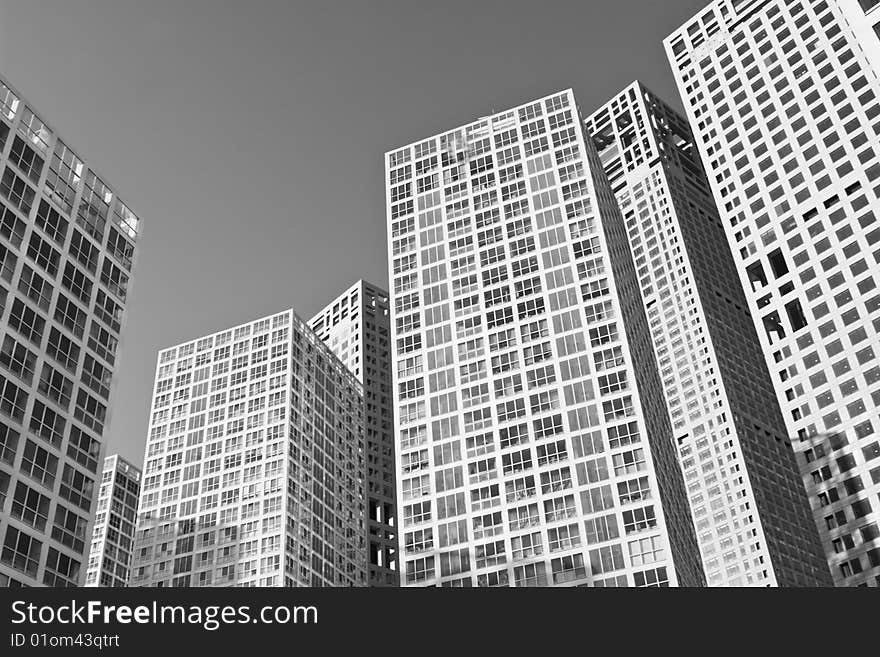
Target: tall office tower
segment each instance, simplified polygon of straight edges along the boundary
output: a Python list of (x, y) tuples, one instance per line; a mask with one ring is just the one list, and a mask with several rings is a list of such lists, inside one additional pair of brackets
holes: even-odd
[(131, 586), (366, 586), (365, 502), (362, 389), (359, 382), (308, 327), (290, 310), (160, 351), (158, 361), (139, 509)]
[(796, 586), (832, 584), (776, 398), (712, 195), (685, 119), (637, 81), (588, 118), (585, 126), (593, 140), (625, 221), (673, 433), (684, 476), (709, 586)]
[(0, 79), (0, 312), (0, 540), (0, 586), (35, 585), (67, 586), (79, 584), (88, 551), (89, 531), (111, 391), (140, 222), (130, 209), (91, 167), (86, 164), (9, 84)]
[(86, 587), (126, 587), (129, 578), (134, 539), (138, 499), (140, 489), (141, 471), (118, 455), (105, 457), (99, 491), (85, 582)]
[(880, 444), (878, 410), (880, 403), (880, 267), (880, 223), (880, 147), (880, 43), (868, 23), (879, 18), (877, 3), (866, 0), (717, 0), (664, 41), (702, 157), (793, 446), (834, 581), (839, 585), (878, 585), (880, 581)]
[(309, 326), (358, 378), (363, 386), (366, 455), (367, 507), (367, 542), (369, 553), (369, 586), (398, 586), (397, 558), (398, 540), (396, 525), (395, 480), (390, 348), (390, 323), (387, 291), (360, 279), (309, 321)]
[(481, 586), (581, 585), (586, 586), (703, 585), (702, 568), (655, 366), (623, 222), (591, 142), (585, 139), (573, 94), (569, 90), (483, 119), (386, 154), (386, 167), (392, 318), (399, 503), (403, 520), (402, 578), (406, 585)]

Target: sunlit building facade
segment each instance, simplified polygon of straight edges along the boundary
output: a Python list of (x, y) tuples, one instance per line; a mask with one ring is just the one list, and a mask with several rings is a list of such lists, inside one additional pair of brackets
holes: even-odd
[(785, 427), (714, 201), (686, 120), (640, 83), (636, 81), (591, 115), (586, 122), (625, 222), (674, 438), (679, 455), (708, 586), (811, 586), (832, 584)]
[(309, 320), (309, 325), (361, 382), (364, 394), (364, 438), (366, 447), (367, 515), (367, 545), (369, 552), (369, 586), (397, 586), (399, 582), (397, 567), (397, 545), (393, 424), (393, 410), (391, 388), (390, 321), (387, 291), (360, 279)]
[(880, 19), (880, 3), (870, 0), (716, 0), (664, 41), (710, 184), (793, 447), (834, 582), (841, 586), (878, 586), (880, 582), (880, 426), (880, 291), (877, 286), (880, 274), (880, 118), (880, 39), (875, 28)]
[(125, 587), (128, 583), (132, 556), (141, 473), (139, 469), (115, 453), (104, 459), (85, 580), (85, 587)]
[(651, 346), (623, 222), (591, 141), (586, 140), (573, 94), (569, 89), (386, 153), (386, 171), (398, 501), (402, 540), (401, 581), (406, 586), (697, 586), (705, 582)]
[(102, 441), (108, 423), (118, 352), (141, 222), (117, 194), (9, 83), (0, 78), (0, 334), (0, 575), (0, 586), (77, 586), (83, 581), (90, 540), (90, 522), (101, 471)]
[(289, 310), (159, 351), (145, 456), (131, 582), (132, 586), (366, 586), (367, 578), (362, 388), (356, 377), (295, 314)]

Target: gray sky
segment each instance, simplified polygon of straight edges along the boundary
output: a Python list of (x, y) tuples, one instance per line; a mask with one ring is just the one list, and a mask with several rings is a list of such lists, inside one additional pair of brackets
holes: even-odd
[(162, 348), (290, 307), (306, 319), (358, 277), (386, 285), (383, 153), (393, 148), (561, 89), (573, 87), (582, 112), (590, 112), (636, 78), (680, 107), (661, 40), (706, 5), (708, 0), (444, 0), (318, 0), (0, 0), (0, 69), (75, 150), (101, 172), (143, 220), (144, 230), (128, 311), (107, 444), (138, 464), (142, 461), (156, 353)]

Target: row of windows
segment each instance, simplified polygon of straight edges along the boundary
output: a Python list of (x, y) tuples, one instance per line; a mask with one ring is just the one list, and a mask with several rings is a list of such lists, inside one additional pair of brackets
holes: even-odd
[[(577, 553), (551, 559), (549, 577), (545, 561), (511, 567), (512, 572), (506, 568), (476, 575), (477, 586), (509, 586), (522, 587), (545, 586), (591, 579), (594, 586), (628, 586), (627, 576), (606, 576), (626, 567), (621, 546), (613, 546), (589, 551), (585, 554)], [(495, 543), (477, 547), (473, 561), (469, 550), (456, 550), (438, 555), (418, 558), (407, 562), (406, 580), (409, 585), (429, 582), (439, 577), (457, 577), (457, 579), (441, 582), (443, 586), (473, 586), (471, 577), (458, 577), (474, 567), (490, 568), (505, 564), (507, 560), (504, 554), (497, 554)], [(670, 584), (665, 566), (633, 572), (633, 585), (637, 587), (664, 587)], [(631, 563), (642, 565), (656, 562), (653, 552), (644, 552), (632, 558)], [(607, 577), (602, 579), (593, 579), (603, 575)], [(585, 555), (590, 565), (585, 565)]]

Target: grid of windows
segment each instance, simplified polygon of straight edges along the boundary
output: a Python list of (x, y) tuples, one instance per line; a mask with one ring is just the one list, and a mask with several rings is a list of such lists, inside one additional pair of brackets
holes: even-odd
[[(587, 118), (586, 124), (623, 214), (657, 362), (709, 586), (816, 585), (827, 580), (823, 558), (793, 456), (784, 439), (785, 428), (768, 375), (764, 371), (763, 358), (731, 257), (726, 255), (726, 241), (703, 169), (693, 147), (693, 136), (685, 120), (637, 81)], [(614, 373), (600, 377), (600, 391), (625, 388), (627, 381)], [(627, 430), (612, 437), (614, 445), (632, 444)]]
[(871, 475), (878, 406), (880, 299), (876, 291), (878, 266), (876, 213), (880, 210), (880, 158), (876, 149), (880, 132), (880, 42), (870, 26), (877, 16), (853, 0), (766, 0), (741, 9), (727, 0), (717, 0), (705, 11), (705, 20), (693, 20), (666, 39), (666, 46), (710, 182), (801, 471), (830, 569), (836, 585), (877, 585), (880, 568), (867, 556), (873, 543), (852, 538), (880, 524), (880, 483)]
[[(367, 504), (367, 539), (369, 555), (369, 586), (396, 586), (400, 583), (397, 568), (398, 538), (396, 524), (396, 501), (392, 396), (391, 387), (390, 322), (388, 293), (374, 285), (360, 280), (310, 319), (309, 326), (363, 384), (366, 456)], [(404, 318), (399, 323), (404, 332), (419, 327)], [(410, 319), (418, 323), (419, 315), (410, 315)], [(413, 359), (407, 367), (419, 367)], [(398, 249), (411, 248), (400, 243)]]
[[(0, 451), (0, 477), (5, 483), (0, 501), (0, 517), (12, 519), (0, 528), (4, 552), (0, 565), (0, 578), (30, 585), (79, 586), (87, 556), (86, 520), (92, 509), (105, 414), (113, 381), (115, 351), (123, 325), (126, 281), (111, 271), (106, 281), (96, 274), (106, 267), (120, 267), (119, 245), (100, 234), (85, 236), (70, 228), (86, 192), (83, 181), (94, 173), (8, 84), (0, 81), (0, 166), (0, 326), (4, 327), (0, 342), (0, 436), (5, 436)], [(137, 230), (124, 233), (130, 263), (136, 254)], [(104, 199), (109, 208), (119, 208), (122, 202), (108, 185), (103, 186)], [(110, 298), (115, 313), (111, 323), (103, 310)], [(108, 223), (122, 231), (112, 213)]]
[(357, 586), (366, 584), (365, 503), (362, 388), (356, 378), (291, 310), (159, 352), (141, 487), (131, 578), (134, 586)]
[(141, 472), (118, 455), (111, 455), (104, 460), (95, 513), (95, 522), (90, 541), (89, 555), (86, 569), (85, 586), (124, 587), (128, 585), (133, 548)]
[[(626, 550), (623, 515), (630, 502), (614, 495), (618, 481), (631, 477), (614, 469), (623, 452), (608, 441), (621, 425), (633, 424), (632, 440), (639, 445), (625, 469), (641, 473), (653, 498), (649, 505), (651, 517), (664, 519), (629, 532), (657, 539), (665, 584), (699, 584), (702, 580), (695, 538), (679, 520), (687, 511), (660, 399), (642, 400), (631, 382), (635, 377), (625, 332), (617, 329), (630, 316), (617, 297), (616, 277), (631, 278), (624, 255), (619, 255), (620, 216), (590, 143), (585, 141), (572, 94), (569, 90), (387, 154), (388, 212), (393, 237), (404, 238), (389, 243), (392, 308), (396, 444), (403, 541), (401, 576), (403, 585), (496, 586), (589, 585), (608, 578), (634, 586), (637, 568)], [(614, 519), (603, 526), (600, 557), (585, 549), (596, 513)], [(598, 349), (583, 339), (587, 330), (601, 329), (606, 342)], [(650, 435), (666, 458), (656, 461), (648, 444)], [(436, 176), (437, 185), (419, 186), (419, 175)], [(590, 260), (589, 274), (580, 276), (580, 263)], [(591, 275), (598, 267), (604, 272), (600, 280)]]

